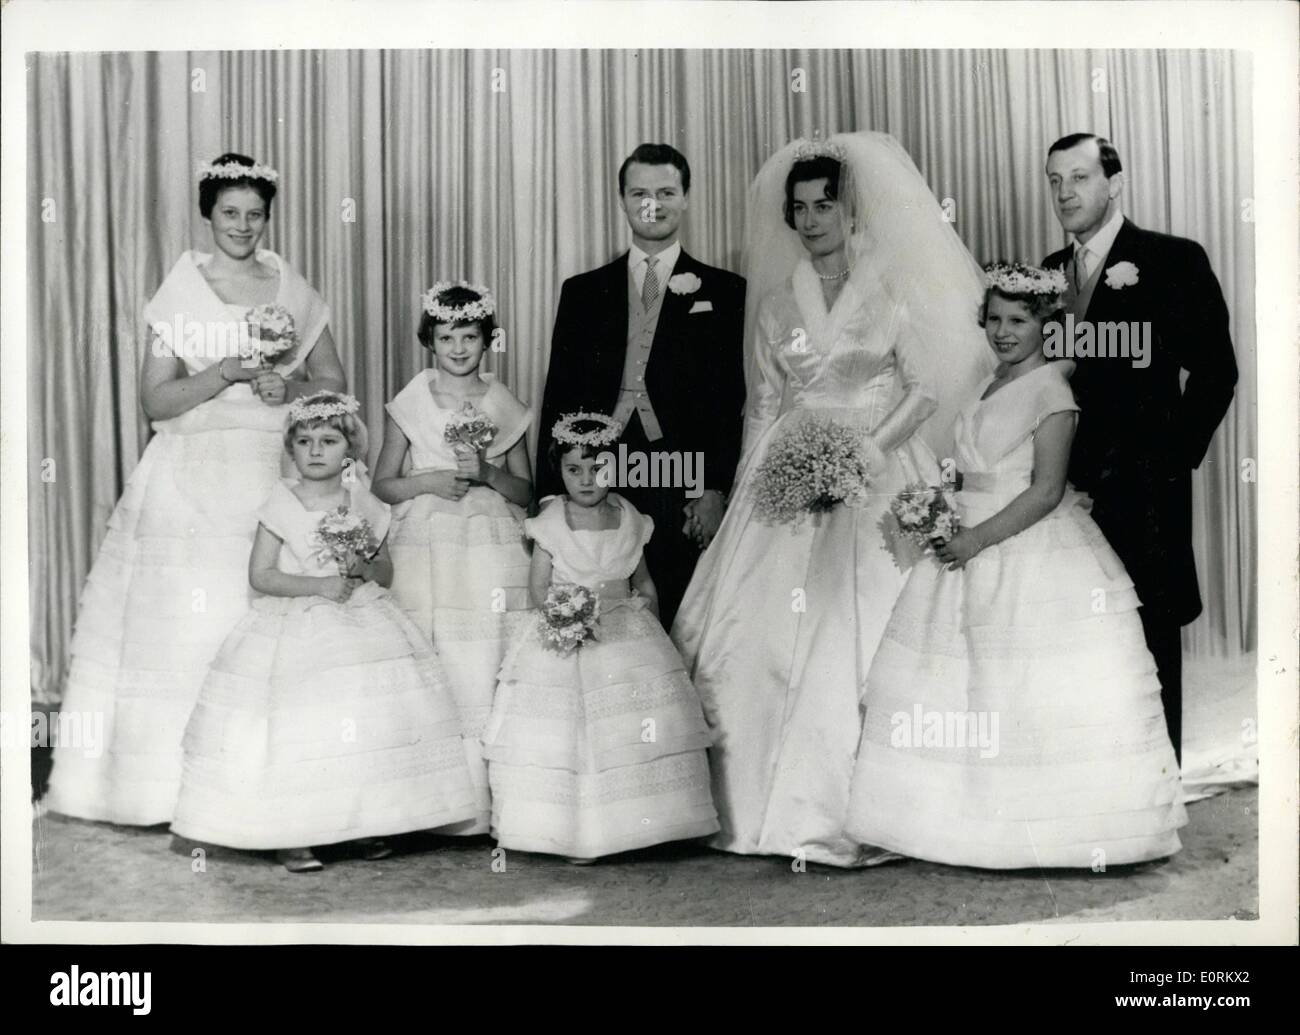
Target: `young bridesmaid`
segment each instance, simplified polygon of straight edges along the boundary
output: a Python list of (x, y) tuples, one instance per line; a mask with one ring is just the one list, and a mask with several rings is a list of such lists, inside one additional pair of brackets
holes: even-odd
[(1132, 580), (1088, 513), (1088, 499), (1067, 485), (1066, 472), (1078, 409), (1061, 364), (1045, 360), (1044, 325), (1057, 319), (1065, 279), (1059, 272), (1018, 265), (989, 267), (981, 324), (1000, 366), (958, 414), (955, 455), (963, 478), (956, 502), (962, 529), (914, 569), (896, 605), (867, 679), (864, 730), (852, 787), (847, 830), (863, 842), (934, 862), (990, 868), (1103, 867), (1167, 857), (1181, 849), (1177, 829), (1186, 823), (1178, 769), (1164, 721), (1155, 664), (1146, 647)]
[[(459, 710), (479, 808), (474, 820), (443, 832), (455, 834), (485, 833), (489, 830), (490, 801), (480, 739), (491, 708), (497, 674), (511, 639), (528, 608), (529, 557), (522, 522), (532, 494), (531, 472), (524, 437), (533, 415), (495, 376), (480, 370), (484, 354), (496, 331), (496, 305), (488, 289), (463, 282), (437, 282), (424, 296), (417, 338), (433, 354), (434, 366), (420, 373), (388, 404), (383, 447), (375, 470), (374, 493), (395, 507), (391, 547), (395, 568), (393, 594), (400, 606), (434, 644), (444, 664)], [(467, 421), (485, 433), (479, 441), (454, 445), (451, 439)]]
[(599, 472), (598, 452), (616, 443), (622, 427), (601, 414), (573, 414), (555, 423), (549, 459), (558, 469), (568, 495), (550, 498), (524, 528), (534, 543), (529, 583), (533, 604), (544, 609), (550, 588), (585, 587), (599, 597), (599, 612), (591, 638), (565, 653), (545, 643), (541, 622), (526, 629), (505, 662), (484, 741), (491, 785), (493, 833), (502, 847), (562, 855), (576, 862), (659, 843), (708, 835), (718, 830), (705, 751), (711, 739), (697, 694), (674, 647), (659, 622), (655, 588), (642, 554), (654, 524), (610, 488)]
[(293, 402), (283, 440), (300, 478), (278, 482), (257, 515), (259, 523), (249, 565), (249, 580), (258, 597), (218, 651), (184, 735), (184, 773), (172, 831), (191, 839), (242, 849), (276, 849), (279, 860), (293, 873), (322, 868), (309, 846), (361, 840), (366, 858), (382, 858), (390, 852), (380, 837), (462, 821), (476, 814), (476, 798), (466, 763), (455, 705), (429, 641), (400, 610), (384, 588), (393, 580), (388, 548), (389, 508), (366, 489), (354, 465), (365, 453), (365, 430), (352, 397), (325, 391)]

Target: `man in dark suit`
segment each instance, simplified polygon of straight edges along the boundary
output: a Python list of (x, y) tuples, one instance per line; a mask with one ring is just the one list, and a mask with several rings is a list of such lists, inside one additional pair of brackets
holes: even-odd
[(1046, 171), (1058, 220), (1075, 240), (1043, 261), (1045, 267), (1063, 269), (1071, 286), (1066, 298), (1078, 339), (1084, 322), (1091, 325), (1099, 342), (1102, 328), (1124, 325), (1135, 331), (1149, 330), (1150, 353), (1142, 358), (1097, 355), (1080, 357), (1071, 383), (1081, 410), (1069, 468), (1069, 481), (1094, 499), (1092, 515), (1136, 583), (1146, 641), (1156, 661), (1170, 738), (1181, 762), (1181, 626), (1194, 620), (1202, 610), (1192, 547), (1191, 469), (1199, 466), (1233, 397), (1237, 371), (1224, 296), (1203, 248), (1195, 241), (1140, 229), (1119, 208), (1124, 175), (1118, 154), (1109, 141), (1091, 134), (1075, 133), (1056, 141), (1049, 150)]
[[(563, 492), (562, 481), (546, 459), (553, 423), (566, 412), (595, 411), (610, 414), (625, 424), (619, 446), (651, 459), (651, 467), (691, 474), (694, 484), (640, 486), (615, 481), (614, 488), (655, 521), (655, 531), (646, 551), (647, 564), (658, 591), (662, 624), (669, 629), (700, 552), (717, 531), (739, 457), (745, 389), (742, 357), (744, 278), (700, 262), (684, 252), (677, 237), (688, 203), (691, 173), (686, 158), (668, 144), (641, 144), (624, 162), (618, 173), (619, 200), (632, 235), (632, 248), (609, 264), (566, 280), (561, 292), (542, 407), (537, 480), (539, 497)], [(690, 457), (702, 460), (702, 472), (684, 467)]]

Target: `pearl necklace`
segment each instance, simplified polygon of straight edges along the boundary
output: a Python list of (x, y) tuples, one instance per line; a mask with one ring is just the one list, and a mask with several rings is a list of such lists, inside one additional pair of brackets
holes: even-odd
[(819, 279), (825, 282), (835, 281), (848, 277), (849, 271), (847, 268), (839, 273), (828, 275), (824, 275), (814, 270)]

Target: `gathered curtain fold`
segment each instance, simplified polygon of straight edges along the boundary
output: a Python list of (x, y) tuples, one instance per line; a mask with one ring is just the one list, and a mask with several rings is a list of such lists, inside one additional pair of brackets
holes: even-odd
[[(1249, 58), (1230, 51), (1080, 51), (415, 50), (29, 54), (29, 513), (32, 682), (36, 699), (57, 699), (81, 588), (117, 498), (150, 436), (137, 391), (145, 338), (141, 310), (181, 251), (212, 246), (197, 207), (195, 166), (231, 149), (278, 168), (281, 177), (265, 245), (283, 255), (325, 296), (349, 385), (378, 436), (384, 405), (427, 361), (415, 337), (422, 290), (438, 279), (470, 279), (493, 287), (505, 338), (484, 363), (529, 404), (541, 402), (555, 308), (563, 279), (609, 260), (628, 244), (615, 186), (618, 164), (641, 141), (671, 142), (688, 156), (693, 172), (683, 245), (705, 262), (741, 271), (746, 191), (765, 158), (793, 137), (866, 129), (890, 132), (909, 151), (977, 261), (1014, 257), (1035, 262), (1067, 241), (1053, 214), (1043, 170), (1047, 145), (1064, 133), (1087, 129), (1113, 139), (1126, 166), (1125, 212), (1141, 226), (1194, 238), (1203, 244), (1227, 295), (1241, 375), (1234, 403), (1195, 479), (1195, 544), (1206, 608), (1184, 635), (1191, 655), (1240, 655), (1255, 643), (1255, 497), (1239, 463), (1255, 454), (1254, 240), (1248, 210), (1252, 183)], [(708, 386), (681, 384), (680, 390), (708, 398)]]

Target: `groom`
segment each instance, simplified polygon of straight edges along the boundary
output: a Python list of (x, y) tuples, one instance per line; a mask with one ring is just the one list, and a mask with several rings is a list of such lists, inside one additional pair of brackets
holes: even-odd
[(546, 459), (552, 426), (562, 414), (583, 410), (610, 414), (625, 425), (620, 442), (629, 461), (612, 487), (653, 520), (656, 527), (644, 555), (657, 588), (662, 625), (669, 629), (701, 551), (717, 531), (739, 458), (745, 392), (742, 353), (745, 283), (740, 276), (699, 262), (684, 251), (678, 237), (692, 182), (686, 158), (670, 145), (643, 143), (623, 163), (618, 174), (619, 201), (632, 236), (631, 248), (611, 263), (568, 279), (562, 286), (542, 407), (537, 468), (539, 497), (564, 492), (562, 481)]
[(1202, 612), (1192, 546), (1191, 471), (1203, 461), (1212, 437), (1233, 398), (1237, 369), (1224, 297), (1203, 248), (1194, 241), (1141, 229), (1122, 215), (1120, 200), (1124, 179), (1118, 153), (1109, 141), (1089, 133), (1073, 133), (1053, 143), (1048, 151), (1046, 170), (1057, 218), (1074, 242), (1044, 259), (1044, 267), (1062, 269), (1068, 280), (1067, 306), (1075, 321), (1075, 341), (1086, 322), (1098, 341), (1124, 327), (1131, 336), (1149, 330), (1149, 351), (1141, 358), (1097, 355), (1079, 359), (1071, 383), (1081, 411), (1069, 468), (1069, 481), (1095, 501), (1091, 514), (1126, 567), (1136, 587), (1146, 640), (1157, 666), (1169, 735), (1181, 763), (1181, 628)]

